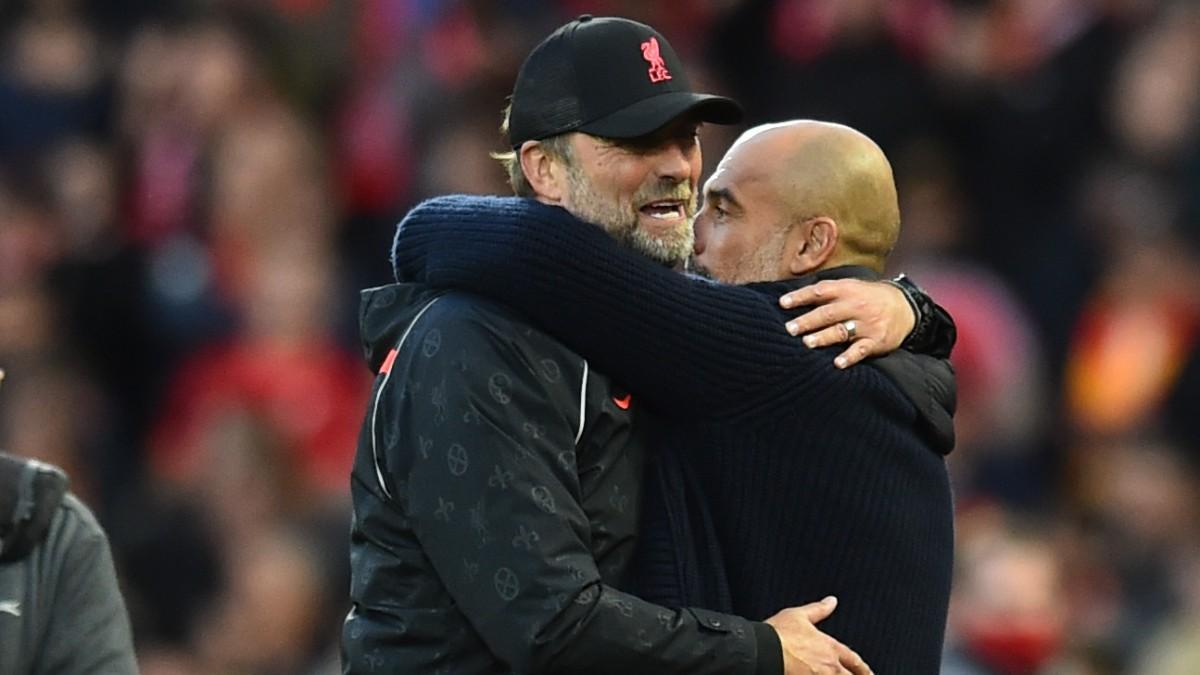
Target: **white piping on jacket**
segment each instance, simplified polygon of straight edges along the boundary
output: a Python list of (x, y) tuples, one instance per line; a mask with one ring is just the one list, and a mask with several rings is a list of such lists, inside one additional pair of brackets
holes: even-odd
[(579, 406), (579, 423), (577, 432), (575, 438), (575, 443), (577, 446), (585, 427), (586, 394), (589, 372), (589, 366), (586, 358), (583, 362), (583, 370)]
[[(389, 367), (376, 393), (372, 408), (371, 419), (371, 444), (375, 471), (379, 485), (386, 496), (390, 499), (392, 495), (386, 485), (379, 461), (376, 437), (376, 421), (380, 399), (389, 380), (393, 369)], [(414, 327), (421, 317), (440, 297), (431, 300), (418, 312), (399, 340), (395, 348), (397, 355)]]

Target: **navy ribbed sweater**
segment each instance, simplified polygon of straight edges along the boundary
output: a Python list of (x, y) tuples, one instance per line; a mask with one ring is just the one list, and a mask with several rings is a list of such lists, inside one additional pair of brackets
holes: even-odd
[[(598, 228), (578, 221), (561, 209), (514, 198), (442, 197), (418, 205), (401, 223), (392, 256), (398, 278), (479, 292), (509, 304), (631, 390), (634, 402), (652, 421), (663, 467), (649, 483), (642, 563), (647, 595), (679, 595), (681, 604), (714, 605), (754, 619), (834, 593), (840, 608), (820, 627), (857, 650), (878, 673), (919, 674), (938, 672), (950, 585), (953, 550), (952, 503), (942, 452), (952, 433), (929, 412), (953, 405), (926, 362), (900, 351), (894, 356), (901, 369), (884, 367), (893, 358), (843, 371), (832, 367), (833, 351), (809, 349), (786, 333), (778, 295), (817, 278), (743, 286), (713, 284), (672, 272), (621, 248)], [(919, 376), (899, 383), (893, 373), (906, 370)], [(854, 273), (844, 268), (821, 276)]]

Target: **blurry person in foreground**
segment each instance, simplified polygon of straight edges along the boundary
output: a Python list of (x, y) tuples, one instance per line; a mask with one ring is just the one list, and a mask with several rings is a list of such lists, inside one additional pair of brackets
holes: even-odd
[[(68, 491), (68, 479), (62, 471), (50, 465), (0, 452), (0, 673), (7, 675), (120, 675), (137, 673), (129, 620), (118, 584), (107, 537), (89, 509)], [(5, 375), (0, 369), (0, 384)]]

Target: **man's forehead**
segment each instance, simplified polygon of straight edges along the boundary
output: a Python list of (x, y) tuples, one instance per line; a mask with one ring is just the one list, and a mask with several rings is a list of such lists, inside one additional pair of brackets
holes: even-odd
[(714, 171), (704, 184), (703, 190), (704, 194), (717, 193), (721, 196), (741, 203), (748, 193), (757, 193), (764, 189), (769, 189), (771, 173), (767, 165), (749, 154), (733, 150), (727, 153), (718, 164)]
[(746, 172), (745, 162), (742, 158), (737, 148), (733, 147), (721, 158), (710, 177), (705, 184), (705, 189), (728, 189), (735, 188), (738, 182), (745, 180)]
[(727, 176), (721, 165), (719, 165), (705, 182), (702, 189), (705, 194), (717, 192), (727, 192), (729, 187)]
[(744, 194), (741, 186), (729, 174), (718, 169), (704, 184), (701, 193), (705, 203), (720, 204), (727, 209), (740, 210), (744, 208)]

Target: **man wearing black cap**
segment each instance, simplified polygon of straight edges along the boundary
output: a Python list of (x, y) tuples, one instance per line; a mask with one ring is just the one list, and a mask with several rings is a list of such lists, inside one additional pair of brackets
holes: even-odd
[[(583, 219), (598, 223), (623, 222), (609, 231), (619, 241), (656, 260), (672, 265), (686, 259), (691, 250), (692, 235), (689, 217), (701, 168), (696, 132), (700, 123), (735, 124), (741, 120), (741, 107), (726, 97), (691, 92), (682, 64), (670, 45), (648, 26), (623, 19), (584, 16), (556, 31), (532, 52), (519, 72), (504, 126), (514, 152), (502, 156), (516, 195), (554, 201)], [(577, 173), (571, 175), (569, 191), (546, 190), (548, 173), (556, 169), (549, 160), (579, 154), (575, 167), (597, 159), (604, 171), (603, 181), (590, 180)]]
[[(766, 623), (708, 611), (659, 607), (617, 590), (627, 570), (638, 520), (644, 449), (628, 394), (580, 358), (503, 307), (467, 294), (438, 292), (403, 282), (364, 291), (361, 325), (367, 360), (377, 374), (351, 478), (355, 512), (351, 544), (353, 605), (342, 632), (344, 672), (515, 673), (869, 673), (858, 656), (812, 626), (834, 610), (831, 601), (785, 610)], [(531, 52), (518, 78), (508, 130), (520, 152), (514, 156), (515, 189), (555, 199), (584, 218), (623, 224), (610, 229), (615, 237), (666, 263), (691, 250), (690, 215), (701, 167), (695, 129), (700, 122), (735, 123), (741, 114), (732, 100), (690, 92), (680, 61), (662, 36), (647, 26), (627, 20), (582, 18), (559, 29)], [(555, 152), (585, 156), (604, 173), (581, 187), (581, 176), (563, 176)], [(575, 130), (586, 132), (539, 143), (519, 142)], [(597, 217), (620, 212), (621, 219)]]

